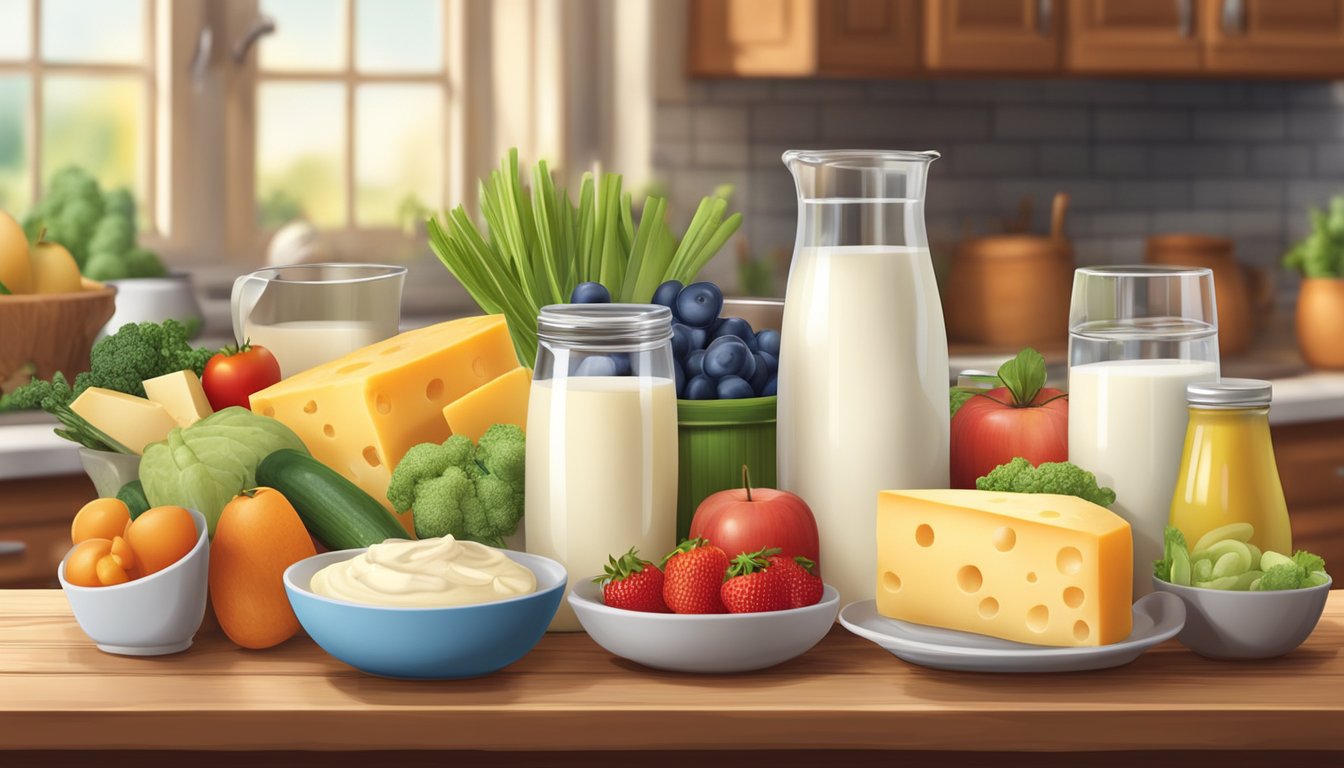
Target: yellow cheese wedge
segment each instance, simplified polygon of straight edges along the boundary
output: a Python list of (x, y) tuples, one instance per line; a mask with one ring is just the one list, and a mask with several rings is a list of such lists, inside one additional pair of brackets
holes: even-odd
[(167, 439), (168, 433), (179, 424), (160, 403), (116, 391), (90, 386), (70, 404), (70, 409), (94, 426), (138, 455), (142, 455), (146, 445)]
[[(403, 333), (282, 380), (250, 397), (252, 411), (276, 418), (296, 432), (315, 458), (349, 479), (390, 509), (386, 494), (391, 471), (411, 447), (422, 442), (442, 442), (452, 435), (443, 417), (443, 407), (519, 365), (503, 315), (469, 317)], [(401, 522), (413, 531), (409, 514)]]
[(877, 607), (880, 614), (904, 621), (994, 636), (1019, 642), (1056, 646), (1097, 646), (1124, 640), (1132, 630), (1132, 537), (1128, 523), (1107, 509), (1072, 496), (1020, 494), (967, 490), (884, 491), (879, 495), (877, 525)]
[(184, 370), (145, 380), (143, 384), (148, 399), (163, 406), (179, 426), (186, 427), (214, 413), (203, 390), (200, 380), (194, 371)]
[(485, 384), (444, 407), (443, 415), (453, 435), (463, 435), (475, 442), (494, 424), (515, 424), (525, 431), (532, 374), (532, 369), (519, 367)]

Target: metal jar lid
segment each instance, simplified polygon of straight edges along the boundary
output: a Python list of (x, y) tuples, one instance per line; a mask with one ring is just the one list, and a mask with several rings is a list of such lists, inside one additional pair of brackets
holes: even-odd
[(1218, 408), (1261, 407), (1270, 405), (1272, 397), (1272, 385), (1269, 381), (1253, 379), (1233, 378), (1224, 378), (1219, 380), (1189, 383), (1186, 388), (1187, 402), (1191, 405)]
[(596, 303), (582, 304), (549, 305), (542, 308), (538, 318), (538, 336), (541, 341), (565, 345), (575, 348), (631, 349), (665, 342), (671, 338), (672, 315), (668, 307), (657, 305)]

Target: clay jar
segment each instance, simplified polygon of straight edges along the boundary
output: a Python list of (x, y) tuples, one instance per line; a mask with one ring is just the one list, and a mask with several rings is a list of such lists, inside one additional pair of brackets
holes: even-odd
[(1344, 369), (1344, 335), (1340, 334), (1344, 326), (1344, 278), (1304, 278), (1300, 289), (1296, 317), (1296, 329), (1300, 351), (1305, 359), (1314, 369)]
[(956, 249), (944, 302), (948, 334), (953, 340), (1012, 348), (1031, 346), (1050, 348), (1066, 345), (1073, 276), (1073, 251), (1069, 241), (1062, 237), (1022, 234), (981, 237), (965, 240)]
[(1245, 269), (1235, 260), (1233, 242), (1226, 238), (1194, 234), (1166, 234), (1147, 238), (1146, 261), (1152, 264), (1209, 268), (1213, 273), (1218, 324), (1219, 356), (1226, 357), (1244, 353), (1253, 344), (1257, 313), (1266, 308), (1261, 306), (1264, 298), (1272, 299), (1263, 274)]

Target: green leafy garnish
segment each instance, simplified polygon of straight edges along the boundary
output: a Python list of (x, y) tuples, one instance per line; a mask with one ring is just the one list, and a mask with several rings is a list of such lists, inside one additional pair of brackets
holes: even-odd
[(1331, 198), (1328, 213), (1313, 208), (1309, 214), (1312, 231), (1301, 241), (1292, 247), (1284, 258), (1284, 266), (1297, 271), (1307, 278), (1335, 278), (1344, 277), (1344, 195)]
[(0, 282), (0, 295), (13, 295), (12, 291), (2, 282)]
[(1030, 346), (1022, 350), (1012, 359), (1002, 364), (998, 370), (998, 376), (1003, 385), (1010, 390), (1016, 407), (1025, 407), (1031, 405), (1040, 391), (1045, 385), (1047, 377), (1045, 359), (1040, 353)]
[(1171, 569), (1174, 553), (1177, 549), (1186, 551), (1187, 546), (1183, 533), (1177, 528), (1169, 526), (1165, 528), (1163, 558), (1154, 562), (1154, 571), (1156, 576), (1163, 581), (1171, 582)]
[(1057, 494), (1075, 496), (1107, 508), (1116, 501), (1116, 495), (1112, 489), (1099, 486), (1093, 473), (1088, 472), (1069, 462), (1046, 462), (1034, 467), (1025, 458), (1017, 457), (1007, 464), (999, 465), (987, 475), (976, 479), (977, 490), (1040, 494)]

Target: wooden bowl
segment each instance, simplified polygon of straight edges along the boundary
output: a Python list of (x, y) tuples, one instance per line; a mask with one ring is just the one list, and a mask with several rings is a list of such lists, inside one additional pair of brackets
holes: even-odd
[[(69, 379), (89, 369), (91, 348), (98, 332), (114, 313), (116, 289), (82, 277), (83, 290), (78, 292), (0, 296), (0, 381), (11, 385), (25, 383), (28, 376), (19, 374), (25, 365), (32, 364), (35, 368), (32, 374), (45, 379), (60, 371)], [(9, 381), (17, 375), (23, 382)]]

